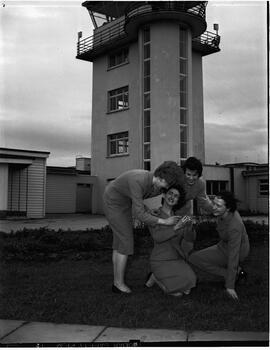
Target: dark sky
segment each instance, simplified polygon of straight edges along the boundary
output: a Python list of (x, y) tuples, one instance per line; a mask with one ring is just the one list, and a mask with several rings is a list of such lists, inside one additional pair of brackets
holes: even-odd
[[(91, 63), (75, 59), (76, 54), (77, 32), (83, 30), (83, 38), (92, 35), (92, 25), (87, 10), (81, 6), (81, 1), (12, 1), (6, 0), (0, 11), (0, 147), (20, 148), (51, 152), (47, 165), (71, 166), (75, 164), (76, 156), (91, 156), (91, 109), (92, 67)], [(216, 162), (224, 163), (246, 161), (267, 162), (267, 96), (266, 35), (267, 31), (266, 18), (266, 2), (225, 1), (208, 1), (207, 16), (208, 30), (213, 32), (213, 23), (219, 23), (219, 33), (221, 37), (221, 52), (203, 58), (206, 163), (211, 164)]]

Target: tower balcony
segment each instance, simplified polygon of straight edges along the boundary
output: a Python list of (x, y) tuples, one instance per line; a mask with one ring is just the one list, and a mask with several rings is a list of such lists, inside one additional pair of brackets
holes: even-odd
[(138, 28), (143, 24), (159, 20), (175, 20), (181, 22), (185, 27), (185, 25), (191, 28), (192, 36), (196, 37), (204, 32), (207, 26), (205, 19), (205, 13), (207, 2), (205, 1), (161, 1), (139, 2), (134, 1), (130, 3), (125, 10), (125, 30), (130, 35), (136, 35)]
[(211, 32), (205, 31), (207, 26), (205, 19), (205, 11), (207, 2), (189, 1), (174, 2), (161, 1), (153, 2), (128, 2), (121, 16), (110, 22), (104, 24), (100, 27), (95, 29), (94, 35), (78, 41), (77, 46), (77, 54), (76, 58), (92, 62), (95, 57), (108, 51), (136, 40), (139, 27), (144, 24), (160, 20), (173, 20), (178, 21), (182, 25), (191, 28), (192, 36), (192, 46), (194, 50), (201, 52), (203, 56), (219, 51), (220, 36)]

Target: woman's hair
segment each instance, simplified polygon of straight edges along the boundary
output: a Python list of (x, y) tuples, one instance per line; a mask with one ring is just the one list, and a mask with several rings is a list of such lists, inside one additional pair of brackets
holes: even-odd
[(154, 176), (165, 180), (167, 183), (169, 187), (174, 185), (178, 183), (179, 182), (183, 181), (183, 176), (184, 176), (183, 172), (181, 168), (176, 162), (172, 161), (164, 161), (154, 172)]
[[(174, 212), (178, 210), (182, 207), (183, 207), (186, 202), (185, 197), (186, 193), (184, 189), (179, 183), (168, 188), (164, 193), (166, 193), (170, 190), (172, 189), (176, 189), (179, 193), (179, 198), (177, 203), (172, 208)], [(161, 202), (163, 205), (164, 199), (164, 198), (162, 198)]]
[(237, 204), (239, 201), (234, 195), (232, 192), (226, 191), (221, 191), (223, 192), (219, 192), (216, 196), (219, 198), (223, 199), (225, 203), (226, 208), (229, 209), (230, 212), (234, 212), (237, 208)]
[(182, 167), (184, 172), (185, 173), (187, 169), (194, 171), (195, 169), (197, 172), (199, 177), (201, 177), (203, 169), (202, 164), (200, 160), (194, 157), (189, 157), (184, 163)]

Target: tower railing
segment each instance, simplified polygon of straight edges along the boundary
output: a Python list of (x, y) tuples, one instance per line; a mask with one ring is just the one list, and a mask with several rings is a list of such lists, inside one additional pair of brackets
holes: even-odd
[(96, 51), (109, 44), (124, 37), (128, 37), (124, 29), (125, 20), (123, 17), (123, 20), (119, 21), (107, 28), (104, 26), (103, 30), (99, 32), (98, 32), (93, 35), (81, 40), (77, 43), (77, 56), (84, 54), (91, 51), (92, 52)]
[(172, 11), (174, 12), (178, 12), (182, 13), (183, 12), (192, 14), (200, 17), (205, 21), (205, 13), (207, 2), (205, 1), (198, 2), (188, 1), (151, 1), (147, 3), (145, 2), (135, 2), (130, 3), (127, 7), (125, 11), (126, 22), (144, 14), (159, 12), (159, 13)]
[[(156, 11), (159, 13), (163, 11), (183, 11), (198, 16), (200, 16), (203, 20), (205, 17), (206, 1), (202, 2), (184, 1), (178, 2), (157, 1), (148, 3), (142, 2), (131, 2), (127, 8), (125, 17), (121, 19), (119, 18), (108, 25), (105, 25), (95, 32), (95, 34), (84, 39), (79, 40), (77, 44), (77, 58), (85, 59), (87, 60), (94, 56), (105, 49), (118, 42), (128, 42), (128, 35), (125, 30), (125, 26), (131, 19), (133, 20), (138, 16), (151, 12)], [(200, 36), (193, 38), (193, 43), (196, 48), (205, 52), (205, 54), (219, 51), (220, 36), (214, 33), (207, 31)]]

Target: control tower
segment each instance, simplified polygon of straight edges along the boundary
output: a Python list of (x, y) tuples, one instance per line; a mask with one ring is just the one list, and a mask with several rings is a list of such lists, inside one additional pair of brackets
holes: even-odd
[[(76, 58), (93, 63), (92, 114), (92, 151), (91, 170), (93, 175), (97, 175), (99, 180), (99, 190), (101, 195), (106, 184), (124, 171), (134, 168), (153, 170), (164, 160), (173, 160), (181, 164), (189, 156), (196, 156), (203, 162), (205, 161), (203, 99), (202, 58), (207, 55), (219, 52), (220, 37), (216, 28), (216, 33), (206, 32), (207, 24), (205, 20), (207, 1), (86, 1), (82, 4), (88, 11), (94, 27), (93, 35), (87, 38), (79, 38)], [(97, 206), (101, 213), (101, 203)]]

